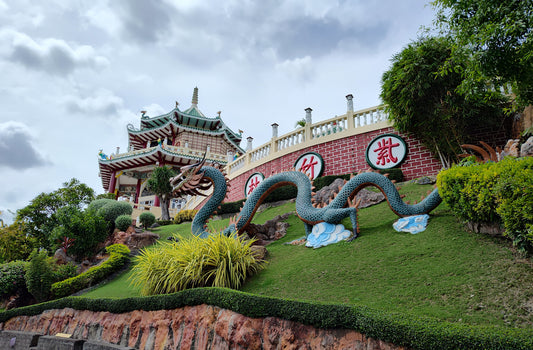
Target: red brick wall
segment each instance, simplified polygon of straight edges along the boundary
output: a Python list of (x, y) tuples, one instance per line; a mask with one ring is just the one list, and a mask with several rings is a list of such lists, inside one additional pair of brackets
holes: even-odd
[(256, 172), (262, 172), (266, 178), (275, 173), (291, 169), (299, 156), (304, 153), (312, 151), (318, 153), (323, 157), (325, 164), (324, 175), (334, 175), (355, 172), (361, 172), (369, 168), (365, 158), (366, 147), (376, 136), (388, 133), (400, 135), (406, 142), (408, 149), (408, 155), (401, 167), (406, 180), (428, 175), (435, 175), (441, 168), (441, 164), (430, 152), (427, 148), (421, 145), (419, 140), (394, 131), (392, 127), (357, 135), (321, 144), (298, 151), (259, 166), (231, 180), (231, 188), (226, 201), (230, 202), (245, 198), (244, 185), (249, 176)]

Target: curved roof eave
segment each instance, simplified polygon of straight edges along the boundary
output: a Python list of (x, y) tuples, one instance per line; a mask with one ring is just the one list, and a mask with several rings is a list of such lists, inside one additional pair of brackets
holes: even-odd
[(231, 144), (240, 149), (240, 146), (236, 143), (239, 142), (243, 139), (226, 126), (226, 124), (219, 119), (222, 127), (217, 130), (208, 130), (180, 124), (172, 119), (168, 119), (166, 123), (164, 124), (147, 129), (135, 130), (132, 124), (128, 124), (127, 129), (129, 137), (127, 138), (131, 141), (133, 135), (140, 135), (153, 133), (158, 130), (163, 129), (172, 124), (176, 127), (186, 130), (195, 132), (199, 132), (211, 135), (225, 135), (227, 139)]

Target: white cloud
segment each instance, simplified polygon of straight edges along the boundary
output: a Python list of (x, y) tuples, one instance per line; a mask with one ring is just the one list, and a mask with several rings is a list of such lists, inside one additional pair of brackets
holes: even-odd
[(123, 99), (115, 95), (111, 91), (104, 89), (99, 89), (90, 96), (83, 97), (71, 95), (65, 97), (64, 103), (68, 112), (82, 114), (89, 116), (94, 116), (104, 118), (108, 118), (111, 116), (116, 116), (118, 112), (123, 106)]
[(45, 160), (43, 156), (37, 151), (32, 142), (34, 138), (32, 133), (26, 125), (15, 121), (9, 121), (4, 123), (0, 123), (0, 168), (2, 167), (21, 170), (31, 168), (47, 165), (49, 162)]
[(306, 57), (291, 59), (293, 60), (286, 60), (276, 65), (276, 69), (280, 71), (289, 76), (289, 78), (297, 80), (303, 82), (308, 82), (313, 80), (314, 72), (314, 68), (312, 58), (309, 56), (304, 56)]
[(54, 38), (48, 38), (36, 41), (24, 33), (11, 30), (5, 30), (0, 35), (3, 38), (10, 38), (10, 48), (6, 57), (13, 62), (24, 66), (31, 69), (42, 71), (52, 74), (63, 75), (67, 75), (80, 68), (99, 69), (105, 68), (109, 65), (109, 61), (105, 57), (97, 55), (93, 47), (86, 45), (70, 45), (63, 40)]

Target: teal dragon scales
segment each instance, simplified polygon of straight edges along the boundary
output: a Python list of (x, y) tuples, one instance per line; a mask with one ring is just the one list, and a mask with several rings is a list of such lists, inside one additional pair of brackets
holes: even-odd
[[(283, 186), (292, 185), (297, 187), (296, 208), (296, 214), (303, 221), (307, 236), (311, 232), (313, 225), (323, 222), (337, 224), (346, 218), (350, 217), (353, 232), (349, 240), (353, 240), (358, 236), (357, 205), (353, 205), (355, 195), (363, 188), (370, 186), (377, 187), (385, 196), (392, 211), (400, 217), (425, 214), (430, 212), (440, 204), (441, 199), (436, 188), (424, 200), (417, 204), (411, 205), (404, 203), (394, 184), (386, 176), (372, 172), (359, 174), (346, 182), (337, 195), (326, 207), (316, 208), (312, 205), (312, 182), (304, 173), (297, 171), (288, 171), (273, 175), (262, 181), (247, 199), (241, 211), (236, 218), (222, 233), (227, 234), (234, 232), (241, 233), (245, 231), (262, 201), (274, 190)], [(202, 237), (206, 237), (210, 234), (207, 230), (207, 222), (225, 198), (228, 187), (227, 180), (221, 171), (217, 167), (205, 166), (205, 158), (199, 163), (181, 168), (181, 173), (170, 180), (175, 196), (192, 195), (202, 195), (198, 190), (206, 190), (213, 187), (213, 195), (198, 212), (192, 222), (192, 234)]]

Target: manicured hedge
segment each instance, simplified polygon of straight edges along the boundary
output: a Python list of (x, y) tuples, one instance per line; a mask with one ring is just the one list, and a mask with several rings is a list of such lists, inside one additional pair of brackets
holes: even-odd
[(294, 301), (253, 295), (228, 289), (216, 288), (197, 288), (172, 294), (122, 299), (93, 299), (78, 297), (69, 297), (27, 307), (10, 310), (0, 313), (0, 322), (4, 322), (13, 317), (23, 315), (36, 315), (51, 309), (73, 308), (78, 310), (103, 311), (114, 313), (123, 313), (141, 309), (146, 311), (170, 309), (207, 304), (231, 310), (249, 317), (276, 317), (309, 325), (319, 328), (334, 328), (352, 329), (376, 339), (413, 349), (481, 349), (524, 350), (533, 348), (533, 330), (486, 326), (474, 326), (439, 321), (435, 319), (411, 316), (374, 310), (366, 307)]
[(106, 248), (106, 250), (110, 255), (108, 259), (99, 265), (91, 268), (81, 274), (71, 278), (52, 284), (51, 291), (53, 297), (60, 298), (74, 293), (91, 286), (101, 281), (124, 266), (129, 260), (130, 249), (126, 246), (121, 244), (114, 244)]
[(477, 163), (466, 166), (457, 166), (439, 173), (437, 180), (440, 195), (456, 215), (465, 221), (484, 223), (501, 222), (505, 229), (504, 235), (510, 238), (517, 247), (524, 251), (533, 251), (533, 157), (520, 158), (518, 159), (509, 157), (497, 163)]

